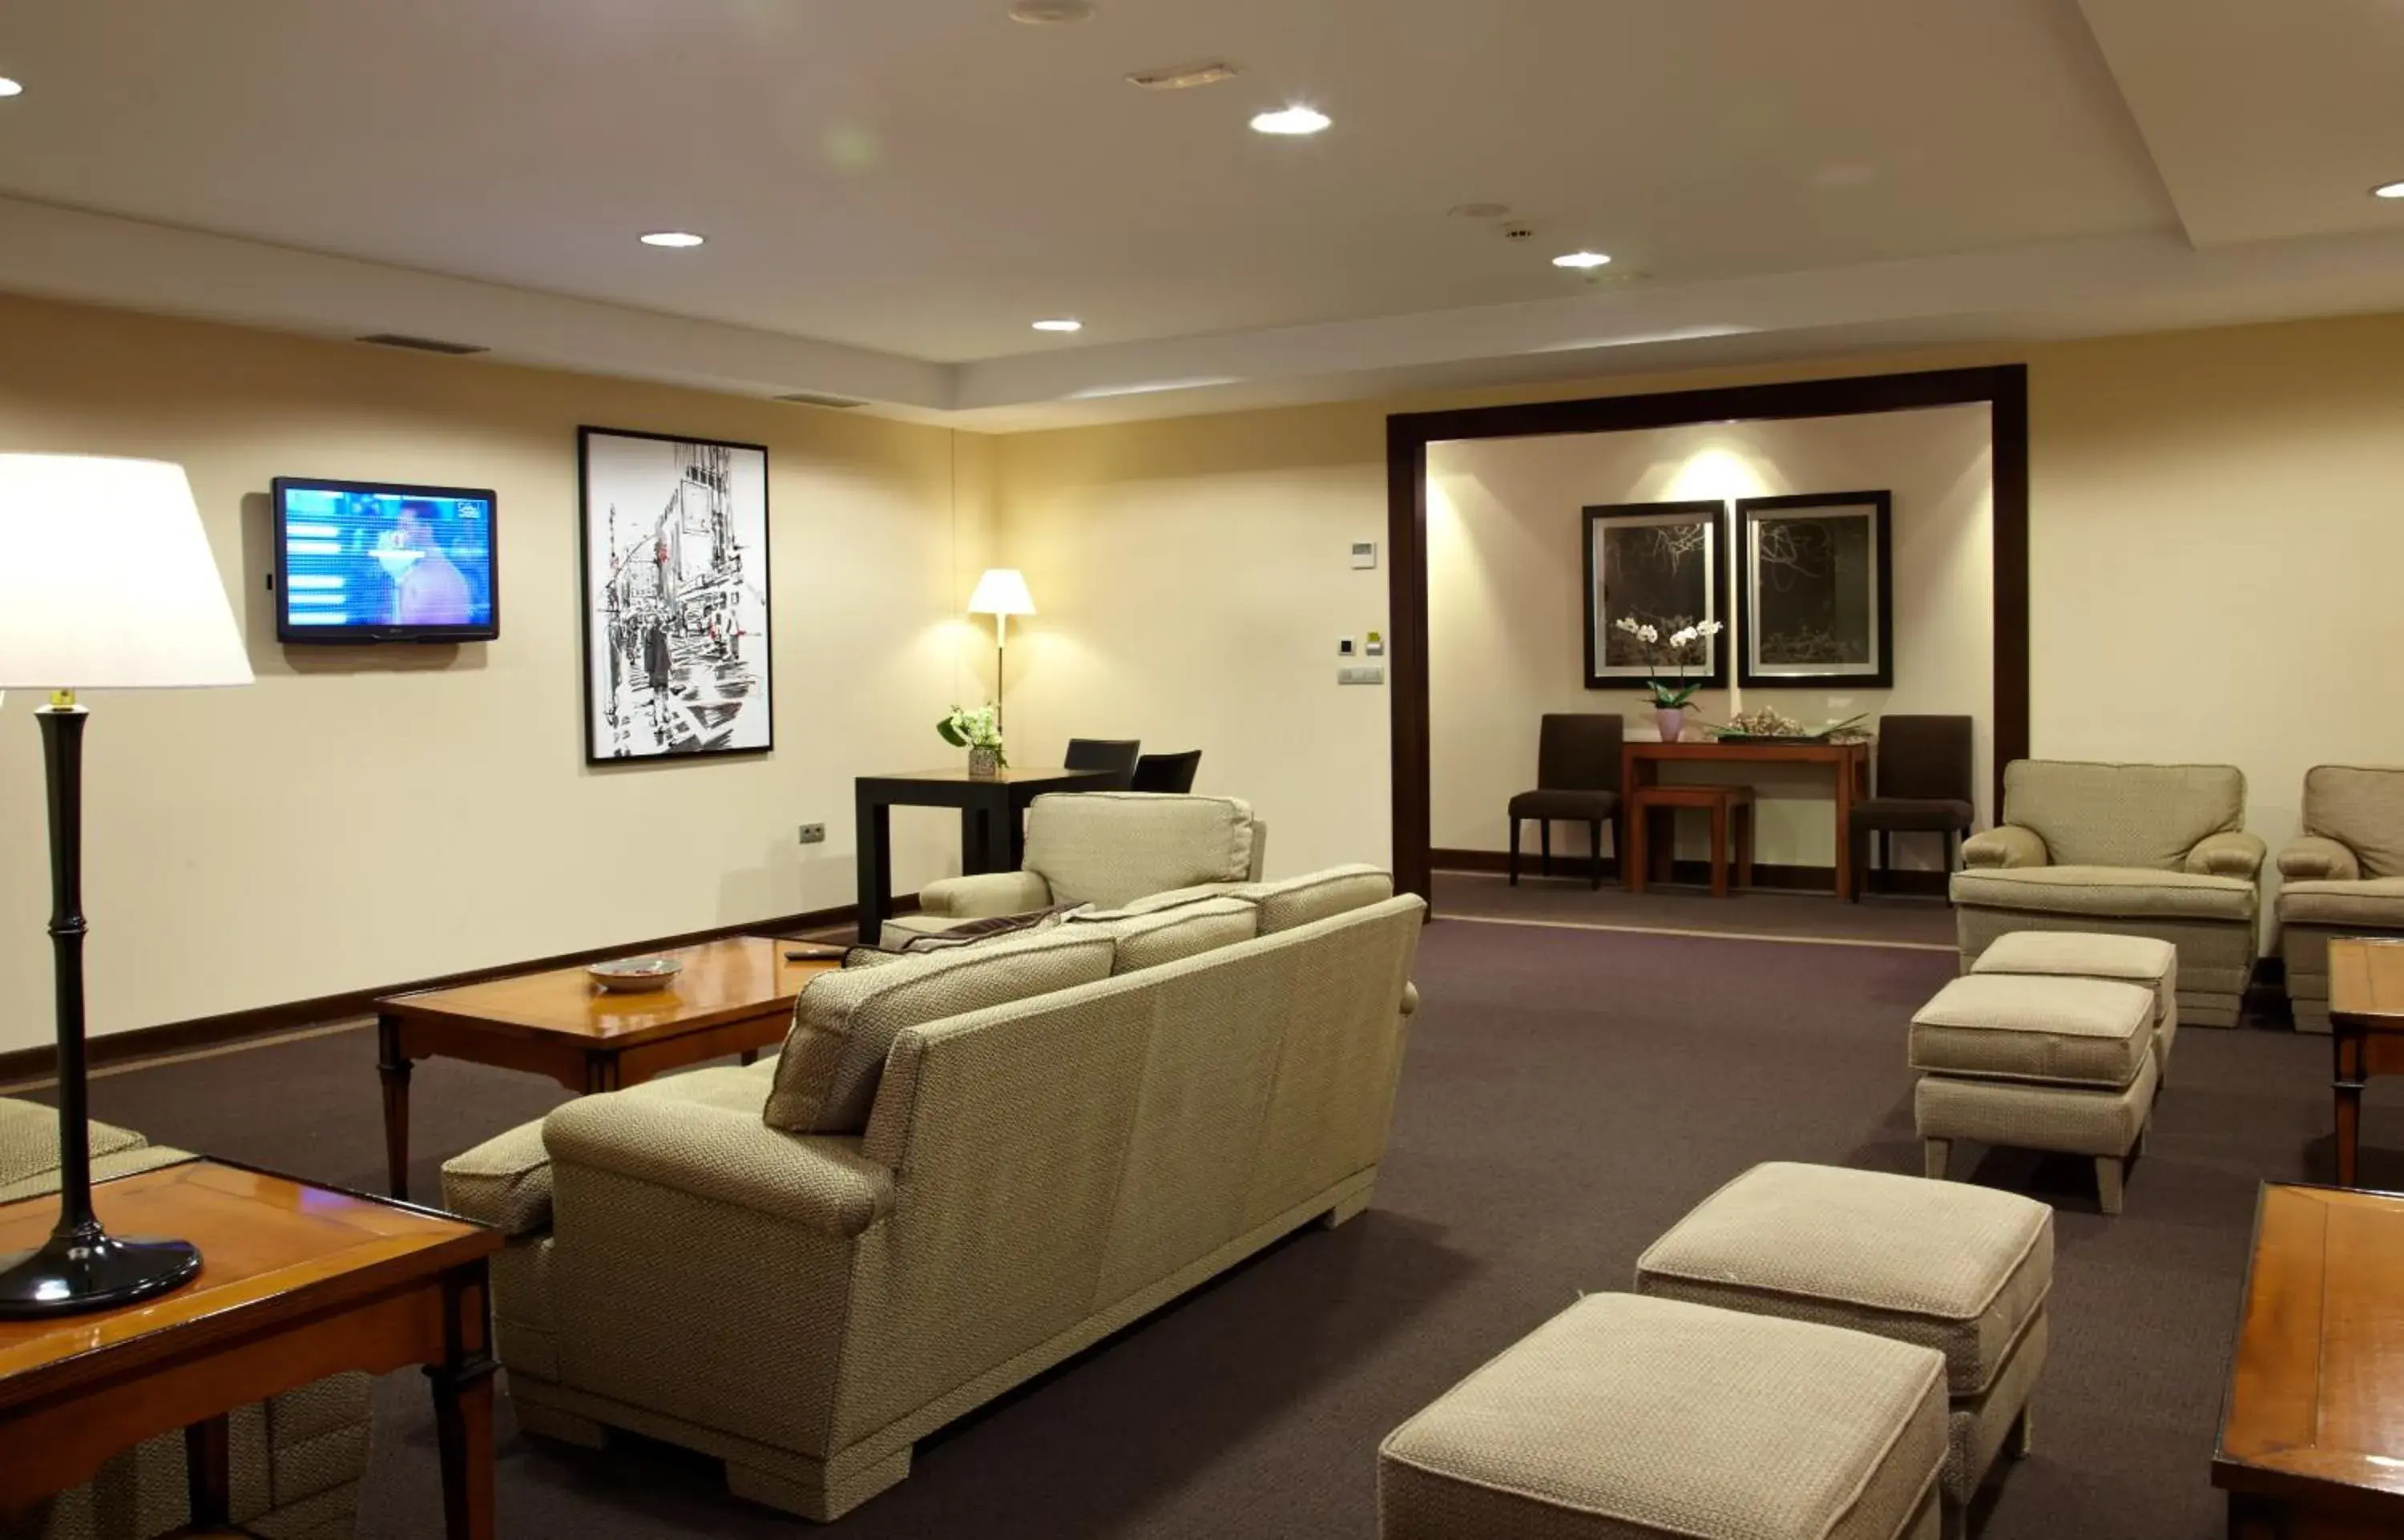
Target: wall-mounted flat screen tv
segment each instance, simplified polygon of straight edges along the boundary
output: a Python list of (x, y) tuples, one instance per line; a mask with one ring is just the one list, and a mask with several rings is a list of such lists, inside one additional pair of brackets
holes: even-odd
[(279, 640), (290, 643), (449, 642), (489, 639), (497, 636), (496, 498), (491, 490), (281, 478), (273, 481)]

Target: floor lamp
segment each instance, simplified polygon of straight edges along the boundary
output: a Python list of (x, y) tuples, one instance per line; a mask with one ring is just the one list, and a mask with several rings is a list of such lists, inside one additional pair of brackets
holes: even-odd
[(76, 700), (77, 689), (247, 685), (252, 674), (184, 470), (164, 462), (74, 455), (0, 455), (0, 689), (49, 690), (49, 705), (36, 712), (44, 747), (50, 853), (58, 1068), (60, 1216), (49, 1242), (34, 1251), (0, 1256), (0, 1320), (54, 1317), (108, 1309), (163, 1294), (198, 1276), (202, 1256), (188, 1241), (110, 1237), (95, 1215), (91, 1181), (85, 1045), (83, 945), (88, 927), (81, 912), (81, 748), (87, 712)]
[(1005, 654), (1007, 619), (1012, 616), (1029, 616), (1037, 613), (1025, 579), (1019, 569), (999, 568), (985, 570), (969, 599), (969, 612), (995, 617), (997, 657), (995, 711), (997, 730), (1002, 726), (1003, 668)]

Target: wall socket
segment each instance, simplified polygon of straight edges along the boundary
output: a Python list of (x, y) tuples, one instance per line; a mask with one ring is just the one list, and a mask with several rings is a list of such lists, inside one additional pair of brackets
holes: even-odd
[(826, 839), (826, 826), (822, 823), (804, 823), (799, 826), (798, 836), (799, 843), (804, 845), (823, 844)]

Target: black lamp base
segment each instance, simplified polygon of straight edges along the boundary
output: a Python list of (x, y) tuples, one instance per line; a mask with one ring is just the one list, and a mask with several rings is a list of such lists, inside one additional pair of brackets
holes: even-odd
[(52, 1318), (98, 1311), (134, 1303), (170, 1292), (197, 1277), (203, 1264), (198, 1249), (184, 1240), (111, 1238), (96, 1225), (71, 1233), (56, 1234), (40, 1249), (0, 1257), (0, 1321)]

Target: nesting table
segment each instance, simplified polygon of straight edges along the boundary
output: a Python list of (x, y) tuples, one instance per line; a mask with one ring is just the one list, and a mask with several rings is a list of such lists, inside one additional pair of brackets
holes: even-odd
[[(1853, 892), (1852, 811), (1855, 802), (1867, 796), (1868, 743), (1799, 739), (1784, 741), (1681, 740), (1676, 743), (1633, 740), (1622, 743), (1621, 795), (1628, 805), (1630, 829), (1645, 815), (1636, 809), (1640, 791), (1660, 786), (1660, 767), (1667, 763), (1796, 763), (1827, 766), (1833, 778), (1836, 892), (1841, 898)], [(1665, 840), (1649, 848), (1653, 871), (1641, 870), (1645, 863), (1633, 858), (1638, 845), (1651, 845), (1640, 834), (1630, 841), (1630, 859), (1623, 861), (1628, 887), (1640, 892), (1646, 879), (1660, 880), (1667, 878), (1671, 842)], [(1713, 892), (1725, 895), (1726, 885), (1722, 855), (1715, 850)], [(1721, 811), (1715, 823), (1715, 844), (1724, 844), (1726, 811)]]

